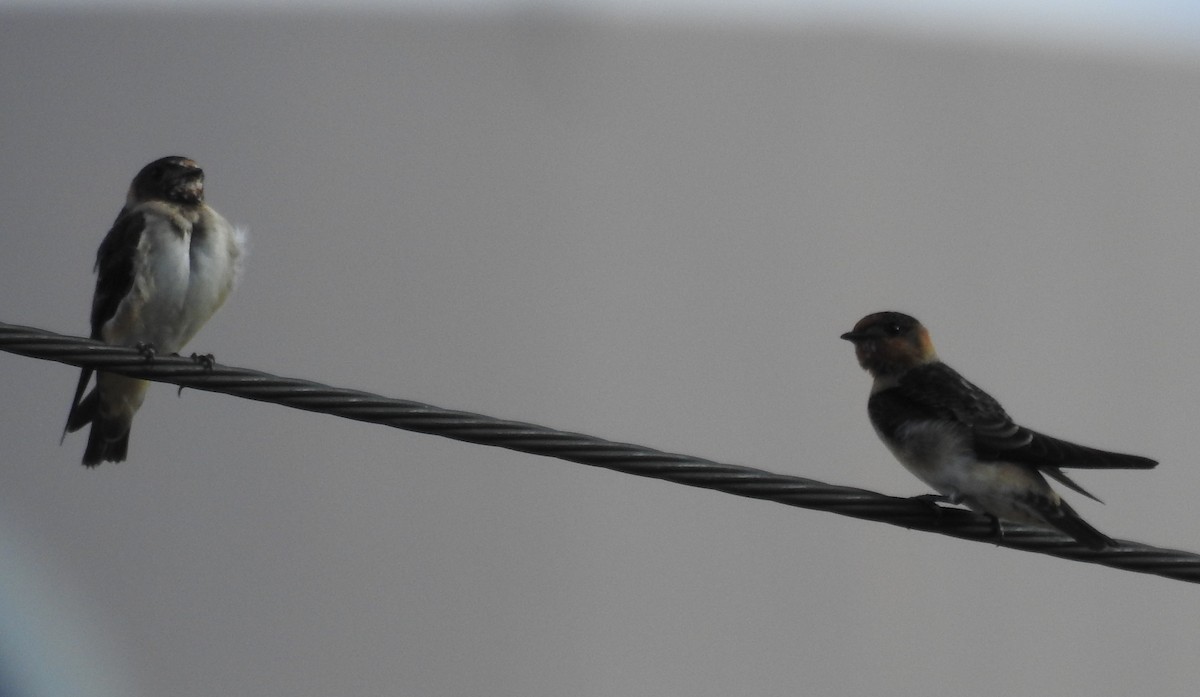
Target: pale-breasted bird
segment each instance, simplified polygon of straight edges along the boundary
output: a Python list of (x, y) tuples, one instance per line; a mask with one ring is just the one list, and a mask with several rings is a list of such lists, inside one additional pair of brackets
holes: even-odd
[(1100, 501), (1066, 476), (1060, 468), (1153, 468), (1158, 462), (1148, 458), (1099, 450), (1047, 436), (1015, 424), (997, 401), (940, 360), (925, 327), (913, 317), (897, 312), (878, 312), (865, 317), (840, 338), (853, 342), (860, 365), (874, 377), (868, 405), (870, 420), (881, 440), (906, 468), (952, 503), (961, 503), (997, 519), (1057, 528), (1088, 548), (1099, 549), (1114, 545), (1114, 541), (1084, 521), (1048, 484), (1043, 474), (1090, 498)]
[[(245, 235), (204, 202), (204, 171), (188, 157), (170, 156), (149, 163), (133, 178), (125, 203), (100, 246), (95, 266), (98, 275), (91, 312), (91, 338), (113, 345), (140, 346), (160, 352), (175, 353), (183, 347), (224, 302), (236, 282), (244, 254)], [(89, 467), (104, 461), (122, 461), (126, 459), (131, 421), (143, 401), (149, 382), (106, 372), (97, 372), (95, 389), (83, 397), (93, 370), (85, 368), (81, 373), (64, 432), (73, 432), (88, 424), (92, 426), (82, 462)]]

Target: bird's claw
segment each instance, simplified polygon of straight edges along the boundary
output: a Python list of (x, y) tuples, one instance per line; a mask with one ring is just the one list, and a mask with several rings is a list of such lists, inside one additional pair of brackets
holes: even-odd
[(1005, 536), (1003, 524), (1000, 518), (994, 515), (986, 514), (991, 519), (992, 525), (992, 536), (998, 540), (1002, 540)]
[[(197, 364), (203, 367), (204, 371), (212, 371), (215, 363), (215, 358), (213, 354), (204, 354), (192, 353), (189, 358)], [(179, 385), (177, 392), (177, 396), (181, 396), (184, 385)]]
[[(216, 360), (212, 354), (191, 354), (190, 358), (197, 365), (204, 368), (206, 372), (211, 372)], [(184, 393), (184, 385), (180, 385), (179, 390), (175, 392), (176, 398)]]
[(925, 494), (911, 497), (911, 500), (921, 503), (927, 506), (937, 519), (940, 521), (943, 515), (943, 507), (938, 504), (941, 503), (950, 502), (948, 497), (938, 494)]
[(204, 354), (192, 353), (190, 357), (194, 362), (202, 366), (207, 371), (212, 371), (215, 363), (215, 357), (212, 353)]
[(912, 497), (912, 500), (933, 503), (957, 503), (950, 498), (951, 497), (939, 494), (925, 494)]
[(157, 354), (157, 351), (154, 344), (145, 342), (137, 342), (134, 347), (143, 357), (146, 362), (152, 362)]

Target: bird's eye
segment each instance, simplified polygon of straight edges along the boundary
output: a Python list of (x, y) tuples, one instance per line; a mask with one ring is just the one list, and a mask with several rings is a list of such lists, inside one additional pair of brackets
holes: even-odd
[(889, 336), (900, 336), (903, 332), (903, 328), (899, 324), (893, 323), (885, 326), (884, 329), (885, 334)]

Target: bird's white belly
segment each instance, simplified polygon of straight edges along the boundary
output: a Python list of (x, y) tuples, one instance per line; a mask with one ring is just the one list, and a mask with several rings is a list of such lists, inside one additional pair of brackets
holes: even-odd
[(186, 344), (223, 304), (231, 289), (236, 275), (235, 266), (237, 262), (236, 256), (231, 257), (227, 239), (221, 235), (211, 234), (203, 238), (194, 239), (190, 251), (190, 275), (183, 303), (186, 310), (178, 333), (179, 348)]
[(941, 422), (926, 421), (903, 427), (895, 440), (882, 439), (896, 458), (912, 473), (941, 494), (953, 497), (959, 494), (968, 481), (968, 477), (974, 458), (962, 435), (953, 428)]
[(148, 225), (139, 246), (135, 265), (133, 286), (113, 317), (103, 328), (105, 342), (121, 345), (151, 344), (161, 353), (177, 353), (221, 305), (233, 285), (235, 257), (231, 257), (226, 237), (217, 233), (195, 238), (190, 231), (182, 232), (162, 219)]
[(168, 353), (179, 351), (183, 343), (179, 335), (191, 281), (190, 258), (187, 240), (160, 246), (154, 257), (153, 263), (148, 264), (145, 276), (150, 287), (146, 291), (144, 304), (141, 312), (142, 320), (136, 341), (154, 344), (158, 351)]
[(938, 492), (956, 502), (964, 503), (977, 510), (1005, 519), (1018, 522), (1038, 523), (1042, 518), (1030, 510), (1027, 502), (1033, 497), (1042, 497), (1056, 502), (1059, 498), (1038, 472), (1028, 466), (1002, 461), (981, 462), (976, 457), (965, 436), (950, 425), (938, 422), (918, 422), (902, 430), (897, 443), (887, 442), (894, 455), (907, 469)]

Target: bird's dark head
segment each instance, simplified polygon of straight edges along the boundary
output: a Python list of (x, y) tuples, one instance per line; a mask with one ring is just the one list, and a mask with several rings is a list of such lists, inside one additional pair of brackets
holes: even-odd
[(860, 320), (851, 331), (844, 334), (840, 338), (853, 342), (860, 365), (874, 376), (887, 375), (898, 375), (916, 366), (937, 361), (938, 358), (927, 330), (917, 319), (903, 313), (889, 311), (870, 314)]
[(204, 172), (192, 159), (179, 156), (169, 156), (154, 161), (145, 166), (133, 179), (126, 199), (130, 205), (141, 202), (158, 200), (187, 205), (197, 205), (204, 201)]

